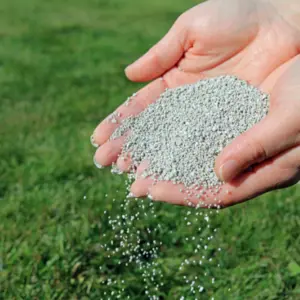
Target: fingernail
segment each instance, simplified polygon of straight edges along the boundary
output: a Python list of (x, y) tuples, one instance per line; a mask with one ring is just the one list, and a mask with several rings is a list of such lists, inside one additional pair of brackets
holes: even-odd
[(95, 141), (94, 139), (94, 135), (93, 133), (90, 137), (90, 141), (93, 147), (94, 146), (96, 148), (100, 147), (99, 146)]
[(93, 161), (95, 166), (99, 169), (103, 169), (105, 167), (100, 164), (100, 162), (99, 164), (96, 160), (94, 156)]
[(151, 200), (153, 200), (153, 198), (151, 194), (149, 193), (148, 192), (147, 198)]
[(230, 160), (226, 162), (220, 167), (219, 172), (220, 179), (225, 182), (230, 180), (235, 176), (238, 169), (238, 163), (234, 160)]

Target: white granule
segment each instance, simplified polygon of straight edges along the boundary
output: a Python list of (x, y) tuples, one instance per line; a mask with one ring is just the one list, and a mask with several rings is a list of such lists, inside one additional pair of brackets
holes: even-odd
[(250, 128), (265, 117), (268, 111), (269, 101), (269, 96), (246, 82), (233, 76), (221, 76), (214, 78), (201, 80), (194, 84), (185, 85), (174, 89), (167, 89), (156, 102), (150, 105), (138, 116), (125, 119), (112, 135), (110, 139), (116, 139), (130, 129), (130, 135), (126, 138), (122, 151), (122, 155), (130, 153), (133, 167), (137, 167), (144, 160), (149, 161), (149, 166), (143, 175), (150, 176), (159, 180), (165, 180), (183, 184), (188, 187), (196, 185), (206, 188), (217, 186), (220, 182), (214, 172), (215, 157), (236, 137)]

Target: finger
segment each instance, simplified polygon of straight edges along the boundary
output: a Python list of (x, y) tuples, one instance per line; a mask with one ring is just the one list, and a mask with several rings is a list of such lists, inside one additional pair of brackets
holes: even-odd
[(114, 162), (116, 161), (122, 150), (122, 146), (125, 140), (125, 137), (120, 137), (120, 138), (110, 141), (104, 144), (104, 145), (97, 149), (97, 150), (94, 157), (94, 161), (97, 167), (105, 166), (109, 166), (110, 165)]
[(185, 190), (184, 185), (175, 185), (171, 182), (163, 181), (165, 182), (158, 182), (158, 183), (154, 185), (149, 187), (149, 193), (154, 201), (162, 201), (167, 202), (171, 204), (178, 205), (182, 205), (186, 206), (190, 203), (195, 206), (202, 200), (196, 198), (194, 195), (192, 196), (187, 195), (185, 192), (180, 192)]
[(153, 47), (143, 56), (131, 65), (127, 67), (125, 71), (126, 75), (130, 80), (139, 82), (148, 81), (156, 78), (163, 74), (177, 64), (177, 63), (183, 55), (184, 51), (185, 51), (184, 46), (186, 37), (186, 33), (185, 26), (181, 26), (182, 22), (180, 17), (163, 39)]
[(126, 118), (130, 116), (136, 116), (142, 111), (150, 104), (154, 102), (158, 99), (160, 95), (166, 88), (166, 84), (164, 80), (157, 79), (149, 84), (143, 88), (126, 102), (119, 107), (114, 113), (99, 124), (95, 130), (93, 135), (93, 139), (95, 143), (99, 145), (103, 145), (110, 137), (115, 130), (119, 127), (121, 122)]
[(133, 195), (138, 198), (147, 196), (149, 193), (150, 187), (153, 185), (154, 181), (153, 179), (149, 178), (139, 178), (135, 180), (131, 186), (130, 190)]
[(161, 201), (176, 205), (200, 207), (216, 207), (220, 206), (220, 201), (217, 197), (217, 193), (215, 189), (210, 190), (198, 189), (188, 189), (182, 184), (175, 184), (171, 182), (167, 181), (155, 181), (149, 177), (145, 179), (139, 178), (132, 185), (131, 190), (133, 194), (137, 197), (143, 197), (147, 195), (151, 199), (155, 201)]
[(131, 186), (131, 193), (136, 197), (143, 197), (148, 195), (149, 193), (149, 186), (154, 183), (154, 180), (153, 179), (149, 177), (145, 178), (143, 176), (144, 171), (148, 168), (149, 164), (148, 161), (143, 161), (138, 167), (136, 171), (136, 179), (132, 185)]
[(216, 173), (221, 180), (227, 182), (234, 178), (249, 167), (255, 164), (263, 161), (274, 156), (279, 153), (294, 146), (297, 141), (298, 132), (293, 123), (296, 118), (292, 115), (295, 113), (288, 109), (278, 109), (269, 114), (267, 117), (243, 134), (239, 136), (229, 145), (223, 150), (216, 160), (215, 169)]
[(195, 206), (200, 205), (203, 207), (209, 207), (216, 203), (217, 187), (210, 190), (206, 190), (200, 187), (187, 189), (183, 184), (175, 184), (169, 181), (159, 181), (150, 176), (146, 178), (143, 178), (142, 174), (149, 164), (148, 162), (143, 162), (137, 170), (137, 177), (131, 187), (131, 193), (136, 197), (143, 197), (147, 196), (155, 201), (164, 201), (172, 204), (179, 205), (188, 205)]
[(129, 154), (128, 155), (124, 155), (122, 154), (117, 160), (117, 165), (118, 169), (122, 172), (130, 172), (131, 168), (131, 158)]
[(136, 173), (136, 177), (138, 178), (143, 177), (143, 175), (144, 171), (148, 168), (149, 164), (148, 161), (142, 161), (138, 167), (137, 166)]
[(227, 207), (235, 204), (240, 203), (258, 196), (271, 190), (283, 188), (290, 186), (296, 183), (300, 180), (300, 145), (285, 152), (270, 160), (258, 165), (248, 172), (229, 183), (225, 185), (218, 197), (221, 201), (222, 206)]

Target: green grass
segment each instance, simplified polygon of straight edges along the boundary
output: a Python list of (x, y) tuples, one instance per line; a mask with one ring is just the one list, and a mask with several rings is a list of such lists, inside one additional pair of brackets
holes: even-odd
[[(89, 143), (89, 136), (98, 122), (141, 86), (127, 81), (123, 74), (123, 69), (152, 45), (164, 34), (179, 14), (197, 2), (190, 0), (153, 0), (149, 1), (129, 0), (50, 0), (1, 0), (0, 5), (0, 130), (1, 137), (0, 156), (0, 299), (109, 299), (105, 294), (124, 288), (124, 294), (134, 299), (146, 299), (140, 270), (133, 264), (126, 267), (116, 263), (123, 258), (118, 254), (109, 259), (100, 244), (115, 238), (116, 230), (110, 229), (107, 216), (120, 214), (124, 190), (123, 178), (111, 175), (109, 170), (101, 171), (94, 169), (92, 162), (93, 150)], [(193, 251), (194, 241), (185, 239), (197, 234), (204, 237), (210, 233), (206, 229), (198, 234), (196, 229), (204, 223), (202, 219), (187, 227), (183, 217), (189, 209), (162, 204), (154, 204), (155, 216), (144, 216), (133, 226), (140, 230), (144, 242), (156, 240), (163, 243), (156, 261), (164, 274), (163, 285), (159, 292), (161, 299), (179, 299), (182, 294), (188, 299), (193, 299), (181, 276), (199, 276), (206, 289), (198, 299), (300, 299), (300, 226), (300, 185), (292, 188), (271, 193), (253, 201), (225, 210), (211, 217), (211, 225), (220, 228), (215, 239), (209, 243), (208, 251), (214, 262), (200, 267), (186, 267), (181, 271), (176, 270), (181, 261), (189, 257), (200, 258)], [(140, 200), (131, 204), (131, 212), (146, 212), (148, 201)], [(150, 235), (144, 229), (149, 227), (159, 229)], [(108, 278), (118, 281), (112, 286), (106, 284)], [(216, 278), (215, 284), (211, 284), (211, 276)], [(146, 208), (139, 207), (143, 201)], [(216, 254), (218, 247), (224, 249)]]

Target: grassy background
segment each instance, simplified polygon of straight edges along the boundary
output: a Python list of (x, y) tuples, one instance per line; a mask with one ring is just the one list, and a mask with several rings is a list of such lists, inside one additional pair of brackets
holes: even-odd
[[(107, 215), (115, 216), (119, 214), (124, 193), (123, 179), (110, 174), (109, 170), (97, 171), (92, 164), (93, 150), (89, 143), (89, 136), (98, 122), (140, 86), (124, 79), (123, 69), (152, 45), (163, 35), (179, 14), (198, 2), (191, 0), (153, 0), (149, 1), (127, 0), (1, 0), (0, 5), (0, 183), (0, 299), (108, 299), (108, 294), (124, 289), (123, 294), (134, 299), (147, 299), (140, 271), (134, 264), (126, 267), (115, 264), (123, 257), (116, 255), (108, 260), (107, 254), (99, 245), (114, 238), (116, 233), (109, 225)], [(183, 259), (200, 256), (193, 253), (194, 241), (186, 241), (187, 237), (210, 234), (206, 232), (197, 233), (197, 229), (203, 221), (192, 212), (193, 224), (188, 229), (183, 219), (189, 209), (154, 203), (155, 214), (140, 219), (134, 226), (140, 229), (145, 242), (156, 240), (162, 242), (157, 260), (164, 275), (164, 285), (157, 294), (163, 299), (178, 299), (183, 295), (188, 299), (194, 299), (181, 277), (185, 274), (189, 279), (197, 273), (206, 289), (198, 299), (294, 299), (300, 299), (300, 239), (299, 235), (300, 215), (300, 185), (292, 188), (268, 194), (254, 201), (231, 208), (211, 216), (212, 227), (219, 227), (219, 232), (209, 246), (209, 254), (220, 266), (187, 267), (181, 272), (176, 270)], [(147, 210), (148, 201), (131, 203), (131, 212)], [(154, 235), (147, 235), (145, 228), (156, 228), (161, 225)], [(117, 281), (114, 285), (107, 285), (108, 278)], [(216, 249), (221, 246), (223, 250), (216, 256)], [(211, 276), (216, 278), (215, 284), (211, 284)]]

